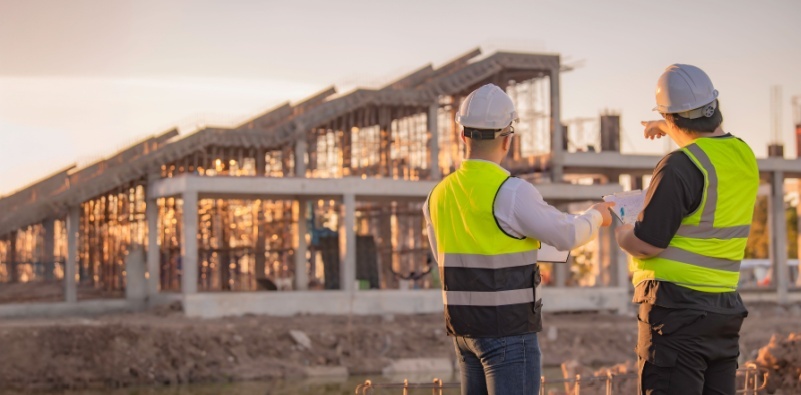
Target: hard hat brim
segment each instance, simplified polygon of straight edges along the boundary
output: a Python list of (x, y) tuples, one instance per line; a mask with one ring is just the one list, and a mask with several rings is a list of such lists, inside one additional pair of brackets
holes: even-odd
[(693, 103), (692, 105), (674, 106), (663, 106), (657, 105), (651, 110), (661, 113), (676, 113), (688, 111), (703, 107), (713, 102), (718, 98), (719, 94), (718, 90), (714, 89), (712, 97), (713, 96), (710, 100), (706, 100), (702, 103), (695, 105), (698, 103)]

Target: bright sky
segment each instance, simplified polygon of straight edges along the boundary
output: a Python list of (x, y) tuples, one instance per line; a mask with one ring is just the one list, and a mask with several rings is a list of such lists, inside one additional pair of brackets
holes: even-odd
[(775, 1), (692, 0), (649, 2), (638, 0), (596, 1), (466, 1), (230, 1), (173, 0), (169, 1), (0, 0), (0, 196), (75, 162), (84, 163), (108, 155), (144, 137), (178, 125), (186, 127), (201, 120), (239, 119), (259, 113), (286, 100), (299, 100), (334, 83), (340, 90), (360, 86), (375, 87), (432, 62), (437, 66), (480, 45), (485, 52), (504, 50), (560, 53), (564, 63), (582, 62), (580, 69), (562, 75), (562, 118), (595, 117), (606, 108), (622, 112), (624, 152), (663, 153), (666, 144), (641, 140), (639, 120), (652, 118), (654, 84), (664, 68), (673, 62), (698, 65), (710, 75), (719, 92), (727, 130), (747, 140), (759, 156), (765, 156), (771, 133), (770, 86), (783, 86), (783, 136), (787, 158), (795, 156), (790, 97), (801, 94), (801, 2), (795, 0)]

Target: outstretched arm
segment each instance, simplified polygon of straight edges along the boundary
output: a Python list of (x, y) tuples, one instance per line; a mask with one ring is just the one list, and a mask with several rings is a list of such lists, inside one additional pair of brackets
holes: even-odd
[(544, 201), (541, 195), (533, 185), (523, 180), (516, 179), (508, 181), (520, 183), (513, 194), (498, 194), (495, 208), (511, 206), (512, 210), (496, 210), (496, 216), (503, 229), (513, 231), (521, 236), (531, 237), (551, 245), (560, 250), (569, 250), (585, 244), (596, 236), (598, 229), (611, 223), (611, 215), (608, 209), (613, 204), (607, 203), (599, 203), (579, 216), (564, 213)]

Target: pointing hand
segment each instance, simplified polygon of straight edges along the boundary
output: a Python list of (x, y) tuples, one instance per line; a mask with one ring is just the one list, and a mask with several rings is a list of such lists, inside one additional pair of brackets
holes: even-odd
[(665, 120), (657, 120), (653, 121), (641, 121), (641, 123), (644, 127), (644, 138), (652, 140), (659, 139), (667, 134), (668, 127)]

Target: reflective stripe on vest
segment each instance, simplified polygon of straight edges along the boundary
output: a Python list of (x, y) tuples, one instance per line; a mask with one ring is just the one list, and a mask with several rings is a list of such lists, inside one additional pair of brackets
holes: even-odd
[(730, 227), (713, 227), (717, 205), (718, 195), (717, 191), (718, 181), (717, 173), (714, 166), (706, 153), (697, 145), (694, 144), (686, 147), (705, 170), (707, 175), (707, 197), (703, 209), (699, 225), (681, 225), (676, 235), (697, 238), (711, 238), (722, 239), (747, 238), (750, 231), (750, 224)]
[[(739, 270), (750, 228), (759, 180), (755, 157), (749, 147), (737, 138), (702, 138), (682, 149), (704, 175), (705, 181), (703, 198), (698, 210), (683, 219), (682, 224), (666, 249), (656, 257), (633, 261), (633, 281), (635, 285), (645, 280), (654, 279), (670, 282), (703, 292), (729, 292), (735, 290), (739, 279)], [(723, 177), (717, 172), (716, 165), (724, 170)], [(726, 194), (726, 199), (721, 202), (721, 193)]]
[(482, 161), (464, 160), (459, 169), (448, 176), (434, 188), (429, 197), (428, 207), (436, 241), (439, 268), (442, 281), (446, 324), (449, 334), (472, 337), (498, 337), (539, 331), (541, 327), (539, 308), (536, 302), (535, 288), (539, 281), (539, 271), (536, 263), (539, 241), (527, 238), (517, 238), (504, 232), (494, 215), (495, 199), (499, 190), (509, 178), (508, 174), (496, 164)]

